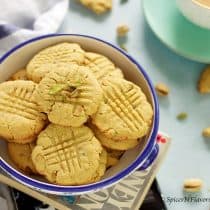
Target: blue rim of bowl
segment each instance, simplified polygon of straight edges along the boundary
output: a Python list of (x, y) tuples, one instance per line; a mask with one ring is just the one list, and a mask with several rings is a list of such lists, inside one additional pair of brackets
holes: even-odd
[(132, 172), (136, 170), (146, 159), (154, 146), (159, 126), (159, 107), (157, 98), (155, 90), (149, 77), (145, 71), (137, 61), (132, 57), (118, 47), (108, 42), (98, 38), (91, 36), (79, 34), (49, 34), (34, 38), (19, 44), (13, 48), (3, 55), (0, 59), (0, 65), (8, 57), (14, 52), (19, 49), (30, 43), (41, 40), (47, 38), (63, 36), (74, 36), (92, 39), (103, 43), (113, 48), (118, 51), (122, 54), (134, 64), (136, 65), (138, 69), (143, 75), (149, 87), (153, 97), (154, 103), (154, 110), (153, 127), (149, 137), (148, 138), (148, 142), (144, 149), (142, 153), (141, 152), (135, 161), (126, 168), (119, 173), (109, 178), (107, 178), (99, 182), (86, 185), (76, 186), (62, 186), (45, 183), (41, 181), (34, 180), (34, 179), (26, 176), (16, 170), (10, 166), (4, 161), (2, 157), (0, 157), (0, 165), (7, 173), (11, 175), (16, 179), (29, 186), (45, 191), (53, 193), (67, 193), (76, 194), (93, 191), (104, 188), (108, 186), (112, 185), (128, 175)]

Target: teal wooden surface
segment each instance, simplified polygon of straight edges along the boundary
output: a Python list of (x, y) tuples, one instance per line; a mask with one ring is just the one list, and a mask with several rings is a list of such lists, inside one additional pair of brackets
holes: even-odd
[[(114, 0), (114, 7), (111, 13), (101, 16), (94, 15), (88, 10), (79, 5), (76, 1), (71, 0), (69, 11), (59, 32), (72, 33), (76, 33), (92, 35), (106, 40), (112, 43), (116, 44), (116, 27), (121, 23), (127, 23), (131, 29), (129, 33), (126, 45), (128, 51), (146, 70), (154, 83), (161, 82), (167, 83), (171, 90), (169, 97), (159, 100), (160, 104), (160, 112), (161, 116), (160, 127), (161, 130), (168, 133), (173, 139), (172, 144), (167, 157), (158, 174), (158, 178), (164, 198), (183, 198), (185, 195), (182, 190), (182, 184), (184, 179), (190, 177), (198, 177), (204, 180), (204, 185), (202, 193), (198, 195), (201, 198), (210, 198), (210, 178), (210, 166), (209, 162), (210, 158), (210, 140), (205, 139), (200, 135), (203, 128), (210, 125), (210, 95), (201, 96), (196, 89), (196, 84), (200, 73), (205, 64), (194, 62), (181, 57), (170, 50), (164, 45), (159, 40), (153, 33), (146, 22), (143, 13), (141, 1), (137, 0), (131, 0), (124, 4), (120, 4), (120, 0)], [(169, 210), (193, 210), (206, 210), (209, 206), (209, 202), (171, 202), (166, 202)], [(182, 122), (176, 120), (176, 115), (181, 112), (188, 112), (188, 119)]]

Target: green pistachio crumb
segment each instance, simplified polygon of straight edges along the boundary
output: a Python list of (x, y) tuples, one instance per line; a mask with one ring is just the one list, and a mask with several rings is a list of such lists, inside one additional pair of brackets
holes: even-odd
[(49, 93), (50, 95), (54, 95), (58, 93), (67, 87), (67, 85), (65, 84), (56, 84), (54, 85), (50, 88)]
[(185, 120), (188, 116), (188, 114), (184, 112), (182, 112), (178, 114), (177, 117), (178, 120)]

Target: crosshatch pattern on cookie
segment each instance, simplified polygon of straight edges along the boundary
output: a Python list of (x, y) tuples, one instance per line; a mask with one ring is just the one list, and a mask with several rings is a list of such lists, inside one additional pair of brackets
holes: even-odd
[[(84, 55), (85, 53), (78, 44), (72, 43), (59, 43), (61, 44), (54, 45), (43, 50), (38, 53), (32, 58), (27, 66), (27, 76), (31, 79), (36, 82), (40, 82), (40, 81), (44, 75), (40, 78), (39, 67), (40, 67), (45, 64), (66, 63), (73, 63), (82, 64), (84, 61)], [(47, 74), (50, 71), (46, 71)]]
[(56, 138), (52, 138), (51, 141), (52, 139), (53, 146), (48, 147), (43, 150), (43, 154), (46, 158), (47, 164), (50, 166), (58, 165), (61, 166), (61, 170), (71, 172), (73, 166), (74, 170), (81, 169), (82, 167), (80, 163), (82, 159), (84, 166), (85, 170), (86, 169), (88, 168), (88, 164), (84, 164), (84, 162), (88, 163), (88, 158), (82, 155), (85, 153), (81, 150), (83, 150), (83, 145), (84, 141), (88, 141), (92, 138), (88, 139), (83, 137), (85, 136), (79, 136), (75, 137), (73, 135), (71, 139), (66, 139), (61, 142)]
[(31, 91), (29, 91), (25, 88), (17, 88), (11, 93), (0, 92), (0, 111), (3, 111), (12, 114), (21, 116), (30, 120), (35, 120), (33, 119), (41, 118), (45, 119), (45, 116), (37, 110), (37, 104), (31, 100), (32, 94), (33, 94), (33, 90)]
[[(93, 117), (93, 122), (98, 128), (102, 132), (108, 137), (118, 140), (123, 138), (128, 139), (132, 139), (139, 138), (145, 135), (148, 131), (151, 121), (152, 115), (152, 109), (145, 96), (141, 91), (141, 89), (135, 85), (129, 82), (122, 79), (110, 79), (108, 80), (103, 80), (101, 87), (102, 87), (104, 95), (104, 103), (100, 106), (98, 111)], [(112, 118), (112, 122), (108, 121)]]
[(121, 70), (120, 69), (115, 67), (114, 63), (111, 62), (107, 57), (94, 53), (86, 53), (85, 56), (85, 65), (87, 65), (91, 70), (94, 74), (97, 79), (99, 81), (106, 77), (113, 77), (111, 76), (118, 78), (123, 78), (123, 74)]
[(30, 81), (17, 80), (15, 81), (10, 81), (0, 84), (0, 136), (5, 139), (12, 142), (21, 143), (27, 143), (31, 142), (36, 139), (37, 134), (42, 130), (46, 123), (47, 119), (46, 115), (40, 112), (38, 106), (34, 100), (33, 95), (36, 85), (34, 82)]
[(102, 152), (102, 148), (98, 140), (94, 136), (90, 129), (84, 126), (79, 128), (66, 127), (50, 124), (46, 130), (41, 133), (38, 139), (37, 144), (32, 154), (32, 159), (37, 169), (41, 174), (45, 175), (48, 180), (52, 182), (63, 184), (70, 184), (89, 183), (93, 179), (99, 164), (100, 153)]

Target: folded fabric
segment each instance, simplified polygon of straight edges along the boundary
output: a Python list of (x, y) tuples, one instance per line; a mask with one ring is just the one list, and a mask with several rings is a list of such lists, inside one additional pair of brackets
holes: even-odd
[(9, 0), (11, 1), (5, 0), (0, 0), (1, 9), (0, 18), (0, 57), (7, 51), (19, 43), (31, 38), (41, 35), (49, 33), (53, 33), (57, 31), (63, 20), (68, 9), (69, 0)]

